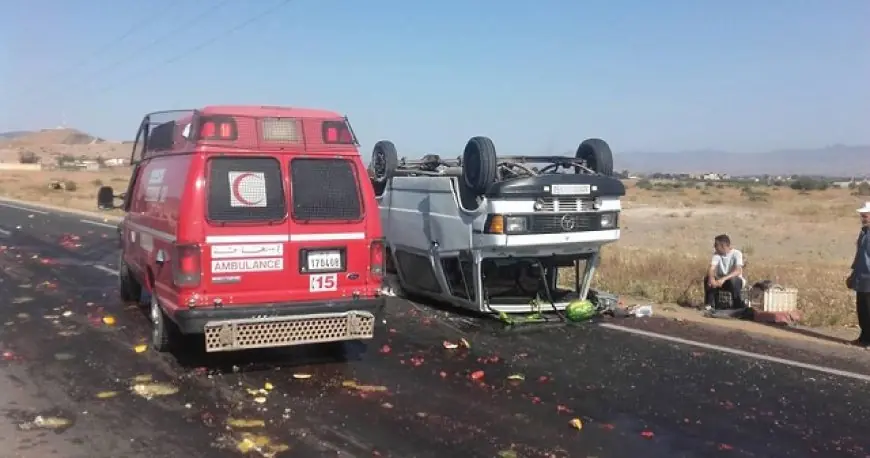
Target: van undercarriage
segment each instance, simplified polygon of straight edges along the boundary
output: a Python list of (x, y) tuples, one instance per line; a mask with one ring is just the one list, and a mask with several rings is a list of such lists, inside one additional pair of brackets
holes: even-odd
[(597, 250), (577, 253), (540, 256), (498, 256), (486, 255), (480, 250), (463, 253), (457, 256), (438, 258), (438, 262), (430, 262), (431, 256), (397, 248), (390, 257), (393, 268), (387, 271), (396, 275), (401, 289), (409, 293), (429, 297), (481, 313), (528, 313), (564, 310), (571, 301), (587, 298), (600, 254)]

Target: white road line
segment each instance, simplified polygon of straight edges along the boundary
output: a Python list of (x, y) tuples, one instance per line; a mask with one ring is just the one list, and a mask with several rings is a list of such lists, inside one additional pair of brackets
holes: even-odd
[(90, 220), (84, 219), (80, 219), (80, 222), (93, 225), (109, 228), (113, 229), (117, 229), (117, 225), (113, 225), (105, 223)]
[(10, 236), (12, 234), (11, 231), (10, 231), (0, 228), (0, 235), (6, 236)]
[(102, 265), (93, 265), (93, 267), (106, 273), (117, 276), (119, 275), (119, 271)]
[(863, 381), (870, 382), (870, 375), (841, 370), (833, 368), (800, 362), (787, 359), (741, 350), (690, 340), (658, 333), (626, 327), (609, 323), (600, 323), (600, 327), (661, 340), (707, 349), (763, 361), (777, 363), (785, 365), (819, 372), (827, 374), (845, 377)]
[(48, 211), (40, 210), (32, 208), (25, 207), (12, 204), (4, 203), (0, 203), (0, 206), (4, 206), (10, 208), (16, 209), (33, 213), (40, 214), (46, 214), (50, 213)]

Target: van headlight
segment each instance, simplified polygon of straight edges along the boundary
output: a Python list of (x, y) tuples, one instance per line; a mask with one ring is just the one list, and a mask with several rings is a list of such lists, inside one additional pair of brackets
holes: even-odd
[(505, 232), (509, 234), (514, 233), (521, 233), (527, 231), (527, 218), (520, 216), (509, 216), (505, 218)]
[(485, 226), (485, 233), (494, 234), (514, 234), (526, 232), (528, 227), (528, 219), (524, 216), (509, 216), (499, 215), (490, 215)]
[(617, 225), (617, 213), (605, 213), (601, 214), (600, 227), (602, 229), (614, 229)]

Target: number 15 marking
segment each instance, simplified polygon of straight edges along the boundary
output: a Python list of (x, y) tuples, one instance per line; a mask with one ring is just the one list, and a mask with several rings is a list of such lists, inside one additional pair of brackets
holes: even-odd
[(337, 291), (337, 274), (322, 274), (320, 275), (310, 275), (309, 288), (309, 292), (320, 292)]

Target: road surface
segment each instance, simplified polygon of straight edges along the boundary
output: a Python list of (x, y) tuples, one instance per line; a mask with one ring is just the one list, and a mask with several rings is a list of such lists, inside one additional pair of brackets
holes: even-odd
[[(508, 332), (488, 320), (460, 315), (398, 299), (389, 304), (387, 331), (371, 344), (369, 352), (341, 360), (322, 350), (278, 350), (206, 356), (193, 341), (175, 356), (135, 350), (148, 339), (148, 322), (141, 308), (122, 305), (117, 298), (117, 240), (113, 222), (0, 202), (0, 402), (0, 457), (229, 457), (240, 456), (345, 457), (671, 457), (870, 457), (870, 352), (832, 346), (807, 346), (655, 318), (616, 319), (583, 325), (534, 327)], [(465, 338), (471, 347), (447, 348), (442, 344)], [(579, 418), (580, 430), (569, 423)]]

